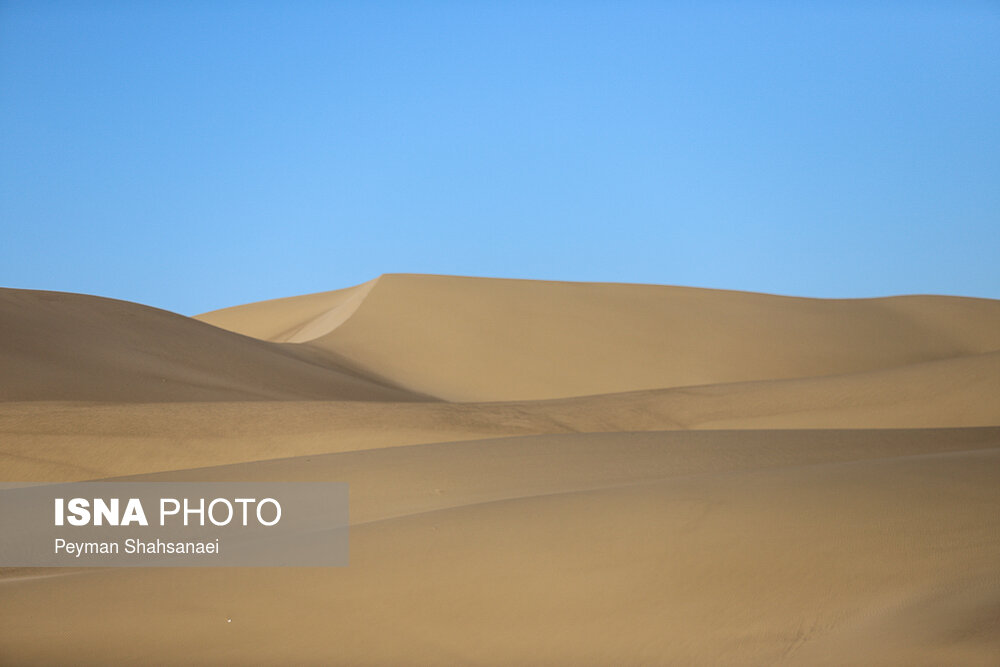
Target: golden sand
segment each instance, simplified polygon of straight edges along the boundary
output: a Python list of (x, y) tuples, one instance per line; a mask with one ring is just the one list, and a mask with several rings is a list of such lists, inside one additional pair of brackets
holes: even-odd
[(74, 294), (0, 289), (0, 480), (54, 481), (94, 479), (347, 481), (351, 489), (351, 562), (343, 568), (0, 570), (0, 664), (701, 665), (1000, 665), (1000, 301), (924, 295), (860, 300), (821, 300), (676, 287), (545, 282), (389, 274), (356, 288), (239, 306), (190, 318), (139, 305)]

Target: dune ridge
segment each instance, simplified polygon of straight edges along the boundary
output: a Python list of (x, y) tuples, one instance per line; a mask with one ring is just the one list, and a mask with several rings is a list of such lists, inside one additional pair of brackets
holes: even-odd
[[(295, 338), (310, 348), (329, 350), (414, 390), (454, 401), (528, 400), (769, 379), (786, 379), (867, 371), (1000, 350), (1000, 304), (994, 301), (956, 297), (912, 296), (849, 300), (821, 300), (693, 288), (601, 283), (573, 283), (398, 274), (387, 274), (366, 285), (364, 296), (335, 327)], [(263, 331), (249, 317), (280, 320), (283, 330), (305, 325), (291, 317), (291, 305), (282, 300), (199, 315), (197, 319), (251, 335)], [(240, 308), (250, 309), (239, 321)]]
[(331, 331), (349, 318), (380, 279), (376, 278), (356, 286), (325, 292), (270, 300), (225, 308), (195, 316), (194, 318), (234, 332), (272, 342), (303, 342), (317, 338)]
[(228, 308), (189, 318), (136, 304), (73, 294), (0, 289), (0, 479), (11, 481), (110, 479), (347, 481), (351, 489), (351, 564), (343, 568), (0, 570), (0, 664), (66, 664), (645, 665), (996, 665), (1000, 658), (1000, 301), (955, 297), (909, 296), (856, 300), (823, 300), (665, 286), (572, 283), (388, 274), (355, 287)]

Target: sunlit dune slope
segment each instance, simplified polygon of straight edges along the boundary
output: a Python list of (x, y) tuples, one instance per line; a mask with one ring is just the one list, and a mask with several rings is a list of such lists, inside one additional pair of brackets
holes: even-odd
[(325, 292), (275, 299), (226, 308), (201, 315), (195, 318), (222, 328), (257, 338), (277, 342), (299, 342), (311, 339), (329, 332), (351, 315), (379, 279), (375, 279), (361, 285)]
[(232, 308), (198, 316), (204, 321), (270, 339), (304, 343), (307, 347), (335, 352), (358, 368), (411, 389), (450, 400), (477, 401), (541, 399), (659, 388), (862, 372), (1000, 349), (1000, 302), (956, 297), (914, 296), (859, 300), (824, 300), (666, 286), (556, 282), (391, 274), (354, 289)]
[(337, 367), (331, 355), (298, 346), (279, 345), (228, 332), (179, 315), (132, 303), (76, 294), (24, 290), (0, 289), (0, 401), (31, 400), (119, 401), (124, 402), (196, 400), (299, 399), (415, 400), (419, 397)]

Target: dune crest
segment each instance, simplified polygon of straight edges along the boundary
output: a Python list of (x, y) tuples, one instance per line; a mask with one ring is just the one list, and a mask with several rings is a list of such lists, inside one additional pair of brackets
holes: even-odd
[(225, 308), (197, 315), (192, 318), (241, 334), (273, 342), (306, 342), (330, 332), (349, 318), (380, 279), (376, 278), (356, 286), (326, 292), (269, 300)]
[[(823, 300), (704, 289), (648, 285), (558, 282), (399, 274), (387, 274), (347, 295), (329, 293), (261, 303), (200, 315), (199, 319), (249, 335), (261, 335), (265, 320), (306, 346), (335, 353), (365, 369), (419, 392), (454, 401), (531, 400), (673, 387), (857, 373), (1000, 350), (1000, 302), (957, 297), (913, 296), (850, 300)], [(310, 306), (329, 305), (329, 310), (299, 313), (308, 298)], [(339, 309), (353, 296), (344, 315)]]

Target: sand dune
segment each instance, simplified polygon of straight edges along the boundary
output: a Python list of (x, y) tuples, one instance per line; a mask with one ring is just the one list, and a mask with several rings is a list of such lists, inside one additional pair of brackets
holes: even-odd
[(345, 568), (0, 570), (0, 664), (61, 664), (662, 665), (996, 665), (1000, 654), (1000, 302), (924, 296), (832, 301), (683, 288), (388, 275), (357, 287), (230, 308), (193, 318), (95, 297), (14, 290), (0, 291), (0, 479), (22, 481), (99, 479), (348, 481), (351, 489), (351, 564)]
[(344, 289), (259, 302), (227, 308), (200, 315), (195, 318), (225, 329), (261, 339), (276, 342), (301, 342), (310, 340), (330, 332), (351, 315), (379, 280), (379, 278), (360, 285)]
[[(280, 319), (280, 330), (307, 329), (315, 336), (293, 338), (309, 347), (334, 351), (363, 368), (418, 391), (450, 400), (477, 401), (540, 399), (672, 387), (861, 372), (1000, 349), (1000, 303), (987, 300), (924, 296), (861, 300), (817, 300), (725, 291), (643, 285), (589, 284), (384, 274), (336, 327), (312, 327), (326, 313), (311, 310), (300, 320), (299, 301), (248, 305), (245, 319), (238, 308), (201, 315), (198, 319), (254, 336), (263, 331), (257, 320)], [(340, 312), (340, 292), (315, 296), (311, 306), (329, 298), (333, 312)]]
[(220, 465), (230, 463), (418, 444), (534, 434), (712, 429), (840, 429), (972, 427), (1000, 424), (1000, 353), (989, 353), (859, 374), (701, 386), (549, 400), (491, 403), (308, 401), (170, 403), (75, 405), (70, 403), (30, 402), (0, 404), (0, 464), (13, 479), (61, 481)]
[(774, 380), (609, 394), (562, 399), (497, 403), (310, 401), (168, 403), (79, 405), (45, 402), (0, 404), (0, 464), (14, 479), (60, 481), (202, 467), (241, 462), (428, 443), (535, 434), (710, 429), (797, 429), (932, 428), (1000, 425), (1000, 354), (996, 352), (864, 373), (790, 380)]
[(57, 400), (146, 402), (150, 401), (332, 398), (367, 400), (418, 400), (417, 396), (338, 367), (332, 357), (300, 347), (276, 345), (229, 333), (182, 316), (136, 304), (76, 294), (0, 289), (0, 318), (3, 322), (0, 350), (5, 371), (0, 377), (0, 400)]
[[(195, 662), (398, 664), (482, 663), (633, 664), (814, 664), (816, 656), (832, 664), (990, 664), (1000, 652), (1000, 639), (990, 622), (1000, 596), (995, 567), (1000, 554), (999, 484), (1000, 444), (997, 429), (969, 432), (796, 432), (746, 439), (738, 432), (631, 436), (555, 436), (539, 442), (478, 442), (472, 452), (461, 446), (428, 446), (332, 455), (317, 468), (287, 461), (172, 475), (184, 479), (348, 477), (353, 489), (352, 566), (328, 570), (102, 571), (5, 583), (0, 640), (16, 662), (57, 660), (68, 652), (85, 662), (143, 663), (151, 653), (169, 660), (197, 655)], [(129, 641), (103, 643), (95, 638), (108, 625), (126, 630)], [(909, 618), (929, 615), (931, 632), (909, 637)], [(173, 634), (185, 637), (183, 650), (168, 641)]]

